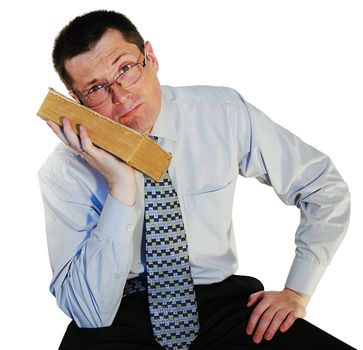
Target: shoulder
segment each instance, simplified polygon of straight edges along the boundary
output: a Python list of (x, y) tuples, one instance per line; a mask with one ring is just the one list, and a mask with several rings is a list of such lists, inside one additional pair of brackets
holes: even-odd
[[(177, 87), (163, 86), (164, 96), (168, 99), (174, 113), (176, 123), (178, 127), (184, 126), (190, 130), (189, 126), (193, 125), (197, 127), (203, 127), (207, 133), (211, 128), (219, 129), (220, 128), (228, 128), (233, 129), (240, 123), (246, 124), (248, 121), (249, 110), (248, 112), (247, 104), (239, 92), (232, 88), (217, 86), (193, 86)], [(208, 128), (204, 128), (207, 124)]]
[(229, 87), (200, 85), (192, 86), (173, 87), (164, 85), (162, 88), (165, 95), (171, 100), (178, 102), (201, 103), (205, 102), (210, 103), (239, 104), (244, 103), (244, 100), (240, 94), (234, 89)]
[(105, 181), (101, 174), (95, 170), (78, 154), (62, 143), (60, 143), (55, 148), (38, 171), (38, 175), (41, 186), (51, 187), (53, 191), (59, 191), (75, 196), (81, 188), (88, 189), (97, 189), (102, 182), (102, 185)]
[(62, 179), (66, 173), (78, 163), (80, 162), (80, 156), (68, 147), (62, 143), (59, 143), (56, 147), (51, 153), (48, 157), (44, 163), (40, 168), (38, 173), (40, 177), (50, 177)]

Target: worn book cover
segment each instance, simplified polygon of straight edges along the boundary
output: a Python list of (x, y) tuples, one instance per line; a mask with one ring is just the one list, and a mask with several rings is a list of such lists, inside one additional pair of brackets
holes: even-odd
[(62, 117), (66, 117), (71, 121), (73, 130), (78, 134), (78, 130), (77, 125), (84, 125), (92, 142), (99, 147), (116, 156), (132, 167), (148, 175), (156, 181), (160, 181), (166, 172), (171, 161), (171, 154), (165, 151), (155, 142), (149, 137), (110, 119), (70, 99), (51, 88), (49, 90), (37, 114), (37, 115), (46, 120), (51, 120), (62, 126)]

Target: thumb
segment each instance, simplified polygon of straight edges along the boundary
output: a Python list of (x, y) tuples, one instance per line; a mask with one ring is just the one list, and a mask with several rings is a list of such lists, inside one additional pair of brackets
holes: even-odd
[(260, 291), (255, 293), (254, 293), (250, 295), (248, 300), (247, 307), (253, 306), (254, 305), (263, 298), (264, 291)]

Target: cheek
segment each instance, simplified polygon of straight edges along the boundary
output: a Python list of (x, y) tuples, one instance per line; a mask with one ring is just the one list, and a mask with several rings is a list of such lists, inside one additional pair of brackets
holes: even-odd
[(135, 112), (134, 120), (135, 124), (139, 125), (140, 127), (145, 126), (149, 126), (154, 123), (154, 114), (152, 109), (149, 104), (144, 104), (136, 114)]
[(154, 123), (151, 112), (150, 111), (148, 107), (148, 106), (143, 105), (139, 110), (132, 114), (126, 117), (121, 119), (121, 123), (126, 126), (131, 128), (139, 132), (143, 133), (149, 130), (150, 128)]
[(143, 88), (144, 86), (143, 92), (144, 98), (149, 102), (150, 108), (150, 109), (155, 110), (159, 107), (161, 98), (161, 89), (159, 81), (156, 75), (149, 75), (143, 82)]
[(101, 114), (102, 115), (111, 119), (112, 119), (113, 113), (112, 106), (106, 105), (98, 108), (94, 108), (94, 111)]

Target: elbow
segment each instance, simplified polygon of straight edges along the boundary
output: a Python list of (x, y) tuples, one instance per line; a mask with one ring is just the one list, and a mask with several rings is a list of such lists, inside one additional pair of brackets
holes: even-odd
[(102, 320), (100, 319), (97, 320), (93, 318), (88, 318), (86, 319), (82, 317), (78, 317), (75, 314), (72, 318), (75, 322), (79, 328), (99, 328), (108, 327), (112, 325), (113, 321), (114, 320), (110, 317), (107, 319)]
[(55, 293), (58, 307), (68, 316), (76, 323), (79, 328), (95, 328), (106, 327), (111, 325), (113, 321), (111, 315), (103, 317), (102, 318), (96, 304), (92, 302), (85, 303), (83, 298), (77, 297), (76, 293), (69, 286), (63, 285), (57, 293)]
[(64, 305), (59, 307), (76, 323), (79, 328), (99, 328), (111, 326), (113, 322), (113, 317), (109, 315), (105, 317), (101, 317), (97, 312), (87, 309), (88, 308), (82, 309), (73, 307), (69, 305)]
[(340, 177), (340, 181), (337, 181), (337, 182), (334, 187), (335, 187), (336, 195), (336, 202), (338, 202), (342, 205), (344, 205), (347, 209), (349, 212), (351, 200), (351, 194), (347, 183), (341, 178)]

